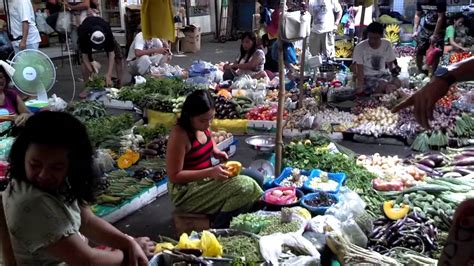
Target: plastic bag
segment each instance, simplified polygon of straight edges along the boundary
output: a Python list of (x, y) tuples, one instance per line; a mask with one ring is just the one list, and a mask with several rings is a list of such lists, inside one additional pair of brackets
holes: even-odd
[(429, 48), (426, 52), (426, 63), (428, 66), (432, 66), (436, 57), (442, 51), (441, 49), (436, 47), (432, 44), (431, 44)]
[(202, 232), (201, 241), (201, 248), (203, 251), (203, 256), (206, 257), (221, 257), (223, 253), (223, 248), (221, 244), (218, 241), (215, 235), (206, 230)]
[(176, 248), (185, 249), (200, 249), (201, 245), (201, 242), (199, 238), (190, 238), (187, 233), (183, 233), (180, 237), (178, 244), (177, 243)]
[(71, 16), (70, 12), (59, 12), (55, 28), (57, 32), (62, 33), (67, 33), (71, 32)]
[(326, 211), (326, 215), (332, 215), (340, 221), (346, 221), (349, 217), (356, 216), (364, 212), (365, 212), (366, 203), (362, 200), (358, 194), (348, 189), (341, 189), (339, 197), (340, 198), (339, 203), (332, 206)]
[(100, 175), (111, 171), (114, 169), (114, 165), (115, 163), (113, 159), (109, 153), (102, 150), (97, 150), (94, 160), (94, 164), (96, 168), (96, 169)]
[(326, 239), (326, 235), (325, 226), (329, 226), (335, 231), (341, 231), (342, 227), (341, 222), (335, 217), (331, 215), (326, 215), (322, 216), (317, 216), (311, 219), (308, 224), (308, 228), (311, 234), (305, 234), (304, 236), (313, 243), (318, 250), (322, 250), (324, 247), (326, 242), (325, 237)]
[(145, 84), (146, 83), (146, 79), (143, 77), (138, 75), (134, 77), (135, 82), (135, 86), (137, 86), (141, 84)]
[(284, 245), (289, 248), (296, 251), (300, 254), (305, 254), (310, 256), (314, 259), (320, 261), (320, 254), (316, 249), (311, 242), (306, 239), (301, 235), (297, 233), (287, 234), (279, 234), (281, 233), (262, 237), (259, 242), (260, 250), (262, 256), (266, 262), (269, 262), (273, 265), (278, 265), (278, 259), (282, 253), (282, 246)]
[(361, 229), (357, 224), (352, 217), (351, 217), (343, 222), (342, 223), (342, 231), (349, 241), (354, 244), (360, 247), (366, 248), (367, 246), (368, 239), (364, 232)]
[(298, 256), (289, 259), (282, 263), (280, 264), (284, 266), (290, 265), (307, 266), (316, 266), (320, 265), (320, 259), (315, 258), (310, 256)]
[(53, 94), (48, 100), (49, 106), (48, 106), (50, 111), (62, 111), (66, 109), (67, 105), (67, 103), (61, 98), (56, 96), (56, 94)]

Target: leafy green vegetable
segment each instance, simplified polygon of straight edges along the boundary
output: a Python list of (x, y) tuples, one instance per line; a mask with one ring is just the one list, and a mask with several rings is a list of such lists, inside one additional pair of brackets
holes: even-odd
[(67, 111), (69, 112), (80, 120), (84, 122), (89, 120), (91, 119), (98, 118), (102, 117), (106, 115), (106, 109), (102, 102), (95, 101), (78, 101), (80, 102), (75, 102), (70, 104)]
[(243, 260), (246, 263), (254, 263), (263, 261), (260, 251), (258, 240), (252, 238), (248, 236), (240, 235), (236, 235), (238, 236), (218, 237), (219, 242), (223, 247), (223, 256), (225, 257), (239, 259)]
[(106, 85), (106, 81), (104, 77), (98, 75), (94, 75), (85, 83), (85, 87), (88, 88), (100, 89), (104, 89)]
[[(129, 129), (133, 126), (134, 120), (131, 114), (126, 113), (121, 115), (113, 116), (108, 116), (92, 119), (85, 122), (85, 125), (88, 131), (90, 139), (96, 147), (103, 147), (100, 145), (107, 142), (105, 141), (112, 139), (116, 140), (119, 137), (117, 137), (121, 131)], [(116, 141), (117, 144), (121, 141)]]
[(137, 133), (143, 137), (146, 144), (147, 143), (148, 143), (154, 139), (158, 138), (162, 136), (167, 135), (168, 131), (165, 127), (161, 125), (158, 125), (153, 127), (151, 126), (140, 126), (136, 128)]

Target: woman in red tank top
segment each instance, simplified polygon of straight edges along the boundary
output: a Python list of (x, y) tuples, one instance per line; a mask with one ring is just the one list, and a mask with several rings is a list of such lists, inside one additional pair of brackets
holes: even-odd
[(258, 199), (263, 191), (254, 179), (243, 175), (230, 178), (223, 163), (212, 167), (211, 156), (221, 160), (227, 160), (229, 156), (224, 152), (220, 151), (211, 136), (210, 127), (215, 114), (214, 100), (207, 90), (199, 90), (189, 95), (183, 105), (182, 112), (176, 126), (172, 129), (168, 141), (166, 158), (167, 172), (169, 178), (168, 187), (172, 201), (178, 209), (185, 212), (212, 214), (233, 212), (237, 210), (249, 210)]

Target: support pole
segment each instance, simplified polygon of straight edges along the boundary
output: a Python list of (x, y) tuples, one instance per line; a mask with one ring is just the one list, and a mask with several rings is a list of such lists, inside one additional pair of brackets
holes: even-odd
[(305, 76), (304, 74), (305, 64), (307, 45), (308, 41), (308, 37), (304, 37), (302, 41), (303, 41), (301, 57), (300, 64), (300, 78), (299, 89), (300, 93), (299, 97), (298, 106), (300, 108), (302, 107), (305, 94), (304, 93), (304, 80)]
[(279, 47), (278, 53), (279, 53), (279, 84), (278, 105), (277, 122), (276, 141), (276, 145), (275, 147), (276, 157), (275, 176), (279, 176), (282, 166), (283, 144), (283, 138), (282, 134), (283, 126), (283, 119), (285, 96), (285, 74), (284, 53), (283, 42), (281, 34), (281, 30), (286, 4), (286, 0), (280, 0), (280, 6), (279, 10), (280, 14), (279, 21), (279, 33), (278, 37)]

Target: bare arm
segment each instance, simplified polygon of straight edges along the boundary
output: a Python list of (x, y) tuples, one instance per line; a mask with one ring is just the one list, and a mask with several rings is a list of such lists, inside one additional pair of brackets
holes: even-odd
[(156, 48), (154, 49), (143, 50), (139, 49), (135, 49), (135, 55), (137, 58), (142, 56), (145, 55), (162, 54), (163, 54), (167, 51), (166, 50), (165, 48)]
[(200, 170), (183, 170), (184, 159), (186, 152), (186, 146), (189, 138), (184, 130), (180, 128), (175, 127), (172, 131), (168, 140), (166, 158), (167, 171), (169, 178), (172, 183), (179, 184), (185, 184), (194, 181), (198, 181), (210, 176), (211, 172), (211, 168)]
[(414, 33), (418, 32), (418, 29), (420, 24), (422, 12), (421, 11), (417, 11), (415, 14), (414, 21), (414, 26), (413, 31)]
[(84, 63), (86, 67), (89, 72), (89, 73), (93, 73), (94, 71), (94, 70), (90, 61), (89, 62), (89, 58), (88, 54), (86, 54), (82, 53), (82, 58)]
[(107, 75), (108, 77), (112, 77), (113, 70), (115, 63), (115, 54), (113, 50), (112, 52), (108, 52), (108, 64)]
[(445, 13), (443, 12), (439, 12), (438, 15), (438, 17), (435, 29), (433, 34), (436, 35), (440, 36), (441, 34), (442, 29), (445, 19)]
[(236, 67), (237, 68), (243, 70), (253, 70), (261, 63), (262, 59), (257, 57), (253, 57), (249, 62), (241, 64), (237, 64)]
[(357, 64), (356, 66), (357, 72), (356, 87), (359, 88), (363, 88), (364, 86), (364, 66), (361, 64)]
[(22, 41), (25, 45), (28, 37), (29, 27), (29, 22), (27, 21), (23, 21), (22, 24), (22, 36), (21, 43)]
[(20, 96), (17, 96), (17, 100), (16, 98), (17, 104), (17, 112), (18, 110), (19, 114), (23, 114), (24, 113), (29, 114), (31, 113), (29, 109), (28, 109), (23, 101)]
[(68, 265), (76, 266), (85, 265), (121, 265), (124, 259), (124, 254), (121, 250), (105, 251), (91, 248), (77, 233), (68, 237), (62, 239), (46, 248), (47, 253), (61, 261), (65, 262)]
[(449, 41), (450, 45), (451, 45), (458, 48), (463, 50), (464, 49), (465, 49), (463, 46), (455, 42), (454, 38), (449, 38)]
[(449, 71), (449, 72), (454, 78), (456, 82), (460, 82), (473, 80), (472, 69), (474, 69), (474, 57), (471, 57), (455, 64), (453, 64), (447, 67)]
[(336, 15), (335, 21), (335, 25), (338, 25), (339, 24), (341, 19), (343, 15), (342, 9), (341, 11), (337, 12)]

